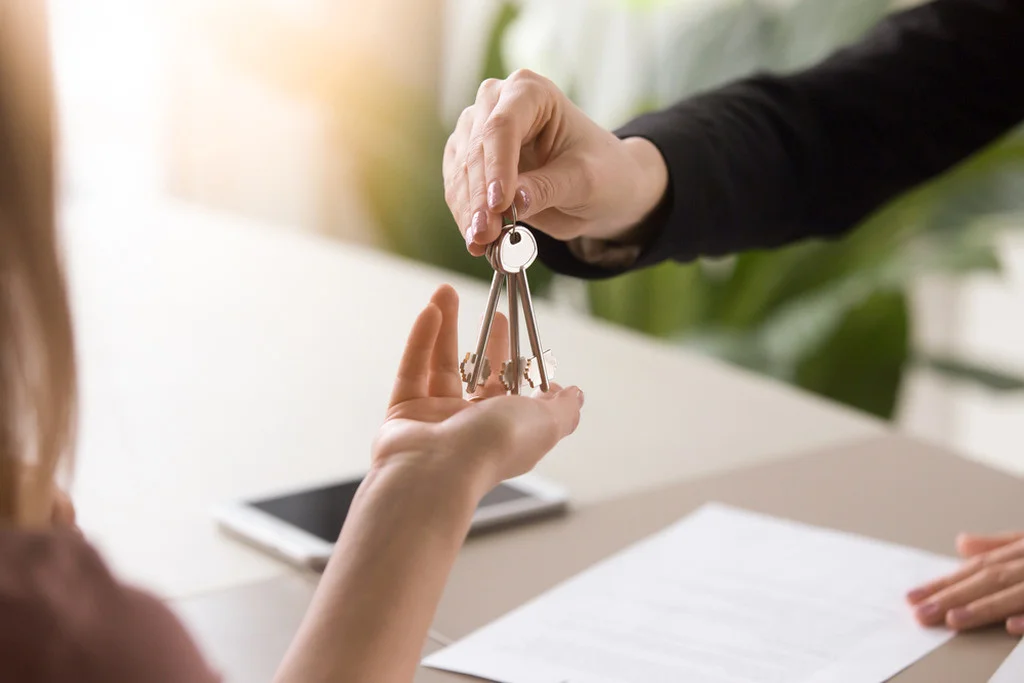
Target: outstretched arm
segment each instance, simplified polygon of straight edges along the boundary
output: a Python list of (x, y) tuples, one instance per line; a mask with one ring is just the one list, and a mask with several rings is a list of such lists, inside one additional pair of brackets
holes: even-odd
[[(278, 674), (276, 683), (408, 683), (413, 679), (422, 648), (445, 583), (481, 498), (502, 480), (525, 473), (578, 424), (583, 397), (577, 388), (554, 389), (541, 397), (506, 396), (496, 372), (479, 391), (486, 400), (465, 401), (459, 372), (457, 334), (458, 300), (452, 288), (443, 287), (414, 324), (398, 374), (386, 422), (375, 443), (371, 470), (358, 492), (307, 616)], [(488, 353), (493, 367), (499, 367), (508, 352), (507, 323), (499, 316), (495, 321)]]

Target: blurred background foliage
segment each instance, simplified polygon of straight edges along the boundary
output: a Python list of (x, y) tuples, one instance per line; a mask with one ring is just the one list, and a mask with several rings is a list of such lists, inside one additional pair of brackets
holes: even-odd
[[(588, 313), (608, 321), (691, 347), (887, 419), (893, 418), (904, 376), (916, 364), (999, 391), (1022, 389), (1024, 380), (995, 368), (983, 367), (955, 358), (930, 356), (915, 348), (910, 307), (910, 285), (927, 275), (999, 272), (995, 238), (1024, 209), (1024, 138), (1013, 133), (944, 175), (878, 210), (841, 241), (805, 242), (783, 249), (684, 264), (668, 263), (613, 279), (585, 284)], [(549, 77), (595, 120), (611, 129), (636, 115), (757, 70), (789, 71), (809, 65), (856, 39), (895, 8), (890, 0), (522, 0), (500, 3), (493, 12), (476, 82), (526, 66)], [(440, 171), (443, 148), (455, 121), (442, 116), (434, 92), (410, 91), (402, 108), (378, 122), (387, 135), (372, 134), (339, 115), (338, 136), (359, 152), (358, 187), (381, 234), (384, 249), (489, 281), (491, 271), (484, 259), (470, 258), (444, 202)], [(531, 269), (531, 282), (543, 297), (561, 282), (539, 263)]]
[[(994, 242), (1002, 218), (1024, 208), (1024, 194), (1018, 191), (1024, 163), (1024, 138), (1015, 133), (945, 174), (882, 208), (840, 241), (808, 241), (780, 250), (744, 253), (732, 258), (684, 264), (670, 263), (587, 285), (589, 310), (595, 316), (654, 336), (671, 339), (884, 418), (892, 419), (904, 374), (915, 363), (998, 390), (1020, 390), (1024, 381), (1009, 374), (953, 358), (930, 356), (914, 349), (908, 288), (920, 277), (934, 273), (959, 274), (1000, 269)], [(562, 4), (539, 1), (506, 2), (496, 16), (480, 77), (505, 77), (514, 67), (531, 66), (551, 77), (588, 113), (608, 125), (759, 69), (786, 71), (806, 66), (859, 37), (893, 8), (886, 0), (799, 0), (787, 3), (726, 0), (700, 3), (645, 2)], [(423, 188), (423, 202), (432, 204), (415, 225), (382, 217), (396, 251), (476, 276), (489, 277), (489, 269), (478, 259), (468, 259), (435, 185)], [(630, 111), (614, 110), (624, 99), (600, 91), (614, 85), (614, 75), (603, 79), (600, 71), (608, 61), (642, 69), (626, 76)], [(450, 126), (444, 126), (428, 156), (435, 168)], [(615, 22), (623, 22), (631, 40), (614, 40)], [(573, 53), (583, 45), (586, 52), (601, 51), (601, 57), (583, 60)], [(628, 59), (614, 50), (631, 47), (644, 54)], [(390, 202), (383, 191), (375, 204), (383, 210)], [(534, 280), (549, 285), (550, 272)], [(436, 183), (437, 171), (421, 175)], [(600, 111), (610, 101), (613, 110)]]

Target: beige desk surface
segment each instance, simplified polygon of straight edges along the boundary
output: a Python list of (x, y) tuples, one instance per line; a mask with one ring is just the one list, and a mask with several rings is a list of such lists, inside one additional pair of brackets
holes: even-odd
[[(434, 631), (449, 639), (458, 639), (613, 553), (667, 525), (706, 502), (719, 501), (753, 510), (950, 554), (955, 534), (961, 530), (992, 531), (1019, 528), (1024, 516), (1024, 481), (909, 439), (890, 436), (685, 482), (582, 507), (563, 518), (469, 539), (460, 556), (435, 619)], [(226, 591), (176, 604), (213, 660), (221, 664), (230, 681), (266, 681), (287, 645), (312, 594), (314, 580), (294, 577), (252, 586), (244, 592)], [(960, 636), (896, 677), (897, 683), (969, 683), (986, 681), (1017, 641), (998, 629)], [(417, 678), (418, 683), (441, 683), (476, 680), (424, 669)], [(267, 617), (254, 619), (254, 609), (267, 609)], [(258, 652), (260, 668), (256, 669), (249, 652)]]
[[(68, 206), (63, 219), (82, 376), (82, 425), (74, 495), (83, 527), (122, 575), (173, 599), (284, 575), (288, 570), (251, 549), (221, 536), (211, 523), (210, 508), (232, 499), (261, 495), (363, 472), (409, 325), (438, 284), (453, 281), (463, 296), (462, 332), (469, 348), (486, 298), (485, 285), (379, 253), (174, 203)], [(540, 302), (537, 307), (544, 340), (558, 357), (559, 379), (582, 386), (588, 397), (581, 429), (540, 465), (540, 473), (566, 486), (576, 503), (587, 503), (676, 480), (763, 461), (799, 450), (841, 443), (883, 433), (882, 424), (781, 385)]]

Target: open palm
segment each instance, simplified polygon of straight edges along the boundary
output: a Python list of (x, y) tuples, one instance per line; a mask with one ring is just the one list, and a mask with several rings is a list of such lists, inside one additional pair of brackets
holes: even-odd
[[(560, 439), (574, 431), (579, 421), (582, 393), (576, 388), (563, 389), (554, 384), (551, 391), (536, 397), (508, 396), (495, 371), (470, 399), (464, 398), (459, 363), (458, 325), (458, 296), (450, 286), (443, 286), (436, 291), (427, 307), (418, 316), (409, 335), (390, 400), (386, 418), (375, 443), (373, 454), (375, 463), (380, 464), (391, 457), (465, 457), (469, 466), (471, 458), (486, 457), (495, 464), (495, 483), (530, 470)], [(504, 316), (497, 313), (486, 353), (491, 366), (496, 371), (508, 357), (508, 323)]]

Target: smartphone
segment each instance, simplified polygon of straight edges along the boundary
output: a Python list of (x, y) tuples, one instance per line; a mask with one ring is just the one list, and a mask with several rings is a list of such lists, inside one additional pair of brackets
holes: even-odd
[[(322, 572), (330, 557), (362, 478), (357, 478), (265, 498), (233, 502), (215, 510), (215, 520), (222, 531), (292, 564)], [(567, 509), (567, 493), (556, 485), (531, 475), (525, 475), (500, 484), (481, 499), (469, 530), (473, 533), (561, 513)]]

